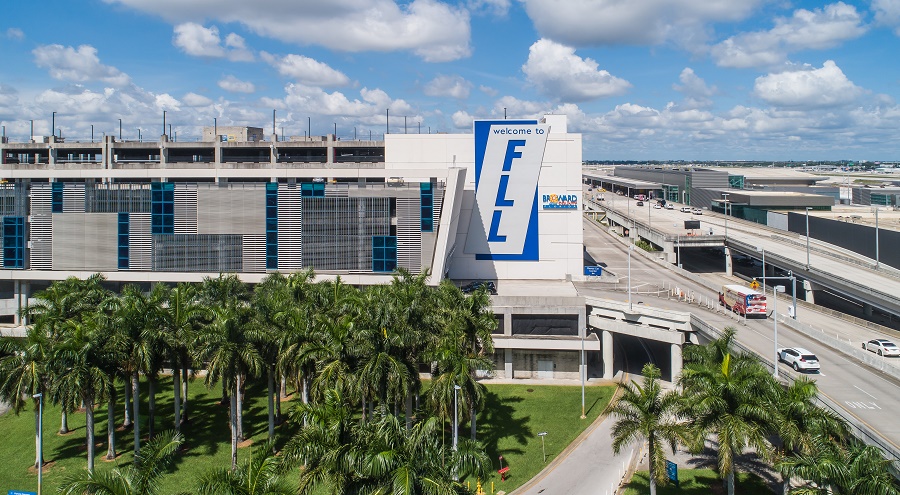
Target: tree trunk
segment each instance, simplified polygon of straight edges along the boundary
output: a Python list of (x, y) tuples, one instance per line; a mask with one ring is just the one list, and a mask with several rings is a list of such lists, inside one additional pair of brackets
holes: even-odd
[(649, 475), (650, 491), (650, 495), (656, 495), (657, 488), (656, 473), (654, 462), (654, 450), (655, 446), (652, 437), (649, 441), (648, 455), (649, 465)]
[(475, 407), (474, 400), (470, 407), (470, 411), (471, 433), (471, 438), (474, 442), (476, 439), (477, 426), (476, 421), (476, 414), (477, 412)]
[(131, 386), (129, 382), (129, 378), (127, 375), (125, 378), (124, 391), (125, 413), (125, 418), (123, 423), (123, 427), (126, 428), (132, 426), (131, 397)]
[(282, 375), (280, 379), (281, 380), (278, 389), (275, 402), (276, 414), (275, 412), (276, 420), (277, 424), (281, 424), (282, 418), (281, 399), (285, 396), (286, 382), (284, 375)]
[(308, 378), (305, 374), (302, 379), (302, 400), (304, 404), (309, 404), (309, 382)]
[(236, 393), (230, 397), (230, 419), (231, 441), (231, 454), (232, 472), (237, 468), (237, 446), (238, 442), (237, 435), (237, 421), (236, 417), (237, 403)]
[(235, 392), (236, 400), (236, 429), (238, 442), (244, 442), (243, 427), (243, 416), (242, 412), (243, 398), (243, 391), (244, 383), (243, 377), (239, 374), (237, 378), (237, 384)]
[(222, 384), (222, 397), (220, 403), (222, 405), (226, 405), (224, 404), (229, 403), (229, 397), (227, 387), (224, 379), (223, 377)]
[(189, 370), (186, 366), (182, 370), (182, 385), (183, 389), (182, 398), (182, 414), (181, 421), (183, 424), (189, 422), (188, 410), (189, 374)]
[(139, 425), (140, 421), (139, 406), (139, 372), (135, 371), (132, 377), (132, 391), (133, 409), (134, 411), (133, 416), (134, 454), (135, 458), (134, 462), (137, 463), (137, 455), (140, 450), (140, 429)]
[[(364, 396), (361, 400), (361, 411), (362, 409), (361, 418), (361, 424), (365, 424), (366, 422), (366, 400)], [(306, 426), (305, 423), (304, 426)]]
[(174, 407), (174, 423), (176, 432), (180, 432), (181, 424), (181, 376), (180, 369), (176, 368), (173, 371)]
[(61, 407), (61, 424), (59, 434), (63, 435), (69, 433), (67, 408), (68, 408), (67, 401), (63, 400)]
[(36, 453), (34, 466), (37, 470), (41, 467), (43, 459), (40, 457), (41, 449), (41, 440), (40, 436), (41, 430), (41, 415), (40, 406), (38, 400), (35, 400), (34, 410), (35, 424), (35, 440), (36, 444), (35, 455)]
[(152, 439), (154, 434), (155, 418), (155, 412), (156, 406), (155, 402), (156, 382), (156, 377), (150, 376), (148, 382), (149, 389), (148, 394), (148, 427), (147, 429), (148, 439)]
[(274, 431), (275, 421), (275, 415), (274, 398), (275, 394), (274, 371), (274, 365), (268, 365), (267, 381), (268, 388), (267, 403), (268, 401), (269, 436), (269, 440), (274, 440), (275, 430)]
[(405, 404), (405, 425), (407, 430), (411, 429), (412, 424), (413, 404), (413, 396), (411, 392), (409, 392), (406, 397)]
[(116, 458), (115, 435), (115, 414), (116, 398), (115, 387), (111, 386), (108, 401), (108, 423), (107, 427), (108, 431), (108, 450), (106, 458), (108, 460), (112, 460)]
[(734, 495), (735, 491), (735, 472), (733, 466), (728, 472), (726, 477), (727, 495)]
[(87, 458), (87, 468), (88, 472), (93, 473), (94, 467), (95, 443), (94, 430), (94, 421), (93, 398), (92, 396), (85, 396), (84, 400), (86, 419)]

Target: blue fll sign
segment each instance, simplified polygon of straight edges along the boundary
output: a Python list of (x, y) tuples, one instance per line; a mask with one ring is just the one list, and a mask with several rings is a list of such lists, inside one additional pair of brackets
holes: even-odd
[(549, 126), (540, 124), (533, 120), (501, 120), (497, 121), (476, 121), (474, 125), (476, 198), (464, 252), (476, 255), (478, 260), (539, 260), (538, 225), (538, 183)]

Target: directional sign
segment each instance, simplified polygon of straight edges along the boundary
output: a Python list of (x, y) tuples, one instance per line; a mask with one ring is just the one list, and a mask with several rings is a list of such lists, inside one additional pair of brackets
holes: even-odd
[(666, 470), (667, 476), (669, 480), (674, 482), (677, 488), (679, 486), (679, 482), (678, 478), (677, 465), (673, 461), (666, 460)]
[(755, 279), (750, 283), (749, 287), (754, 290), (756, 290), (760, 288), (760, 283)]
[(13, 490), (9, 490), (7, 495), (38, 495), (34, 492), (26, 491)]
[(602, 266), (584, 266), (584, 276), (602, 276)]

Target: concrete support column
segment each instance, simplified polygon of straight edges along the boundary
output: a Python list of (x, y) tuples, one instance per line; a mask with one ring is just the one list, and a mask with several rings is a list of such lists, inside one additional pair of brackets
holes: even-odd
[(725, 256), (725, 270), (726, 276), (733, 276), (733, 260), (731, 254), (730, 248), (726, 247), (724, 248)]
[(863, 312), (865, 316), (867, 316), (871, 317), (873, 314), (873, 307), (872, 305), (867, 303), (863, 303)]
[(275, 169), (277, 161), (277, 154), (278, 150), (277, 146), (278, 140), (278, 135), (273, 133), (270, 149), (270, 167)]
[(677, 262), (677, 254), (675, 246), (675, 242), (671, 241), (665, 241), (662, 246), (665, 259), (667, 263), (676, 264)]
[(162, 135), (160, 139), (160, 168), (166, 168), (168, 160), (168, 151), (166, 145), (168, 142), (168, 135)]
[(807, 280), (803, 280), (803, 287), (805, 294), (805, 301), (811, 304), (815, 304), (814, 289), (819, 288), (814, 286)]
[(505, 357), (504, 366), (504, 372), (505, 378), (510, 379), (514, 378), (513, 363), (513, 349), (505, 349), (504, 352)]
[(675, 382), (682, 371), (683, 367), (682, 348), (681, 344), (676, 344), (672, 343), (671, 346), (671, 378), (672, 382)]
[(505, 308), (503, 314), (503, 322), (504, 326), (503, 331), (504, 336), (512, 336), (513, 332), (512, 331), (512, 308)]
[(612, 379), (614, 374), (613, 361), (613, 337), (612, 332), (603, 330), (602, 333), (602, 344), (601, 344), (603, 367), (603, 378), (608, 380)]

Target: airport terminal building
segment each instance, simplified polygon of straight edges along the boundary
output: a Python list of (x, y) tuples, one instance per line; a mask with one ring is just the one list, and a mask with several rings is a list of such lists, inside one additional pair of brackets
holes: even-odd
[[(386, 134), (383, 141), (341, 141), (329, 136), (279, 141), (275, 135), (265, 141), (259, 128), (206, 129), (200, 142), (172, 142), (164, 135), (157, 141), (119, 141), (108, 135), (100, 142), (61, 142), (54, 138), (0, 143), (0, 216), (3, 248), (0, 275), (0, 319), (18, 325), (17, 312), (34, 292), (69, 276), (86, 277), (99, 272), (112, 284), (197, 282), (220, 273), (236, 273), (249, 284), (261, 281), (269, 272), (314, 269), (319, 280), (337, 277), (353, 285), (387, 284), (396, 268), (430, 273), (429, 284), (442, 281), (495, 280), (499, 294), (492, 298), (496, 315), (497, 376), (505, 377), (577, 378), (580, 343), (586, 327), (586, 307), (571, 283), (583, 273), (581, 182), (582, 136), (567, 132), (565, 115), (548, 115), (539, 120), (475, 121), (472, 134)], [(590, 348), (600, 350), (595, 338)]]

